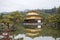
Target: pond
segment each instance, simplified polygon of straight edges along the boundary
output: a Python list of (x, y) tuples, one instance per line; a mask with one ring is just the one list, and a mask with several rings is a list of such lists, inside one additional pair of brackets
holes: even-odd
[(60, 40), (60, 38), (54, 38), (51, 36), (41, 36), (33, 38), (28, 37), (24, 34), (19, 34), (15, 36), (14, 39), (16, 40), (22, 38), (24, 39), (22, 40)]
[[(14, 39), (18, 39), (23, 38), (23, 40), (60, 40), (60, 30), (54, 29), (50, 27), (43, 27), (39, 33), (39, 35), (38, 36), (33, 38), (31, 37), (27, 37), (26, 34), (21, 33), (23, 34), (20, 34), (16, 35), (14, 38)], [(25, 31), (24, 30), (24, 32), (25, 32)]]

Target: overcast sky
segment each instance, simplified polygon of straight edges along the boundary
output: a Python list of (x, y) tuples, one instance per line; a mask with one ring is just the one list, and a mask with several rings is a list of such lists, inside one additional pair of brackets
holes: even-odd
[(57, 7), (59, 7), (60, 5), (60, 0), (0, 0), (0, 12), (9, 12), (19, 10), (34, 9), (50, 9), (56, 6)]

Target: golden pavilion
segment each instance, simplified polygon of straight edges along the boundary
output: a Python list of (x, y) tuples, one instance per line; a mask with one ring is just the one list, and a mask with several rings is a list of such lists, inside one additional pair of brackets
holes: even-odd
[(25, 29), (26, 35), (34, 37), (32, 36), (34, 36), (38, 35), (41, 30), (42, 21), (42, 17), (40, 16), (38, 12), (34, 11), (29, 11), (28, 13), (27, 11), (25, 18), (24, 16), (24, 20), (23, 24)]

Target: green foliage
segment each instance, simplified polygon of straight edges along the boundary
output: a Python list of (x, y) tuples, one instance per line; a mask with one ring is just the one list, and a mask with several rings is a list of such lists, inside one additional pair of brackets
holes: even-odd
[(58, 9), (58, 13), (60, 14), (60, 6)]
[(51, 36), (55, 38), (56, 38), (60, 37), (60, 30), (57, 30), (50, 27), (44, 27), (40, 33), (41, 36)]
[(23, 38), (20, 38), (20, 40), (23, 40)]
[[(59, 37), (60, 35), (60, 31), (59, 33), (60, 30), (56, 30), (59, 29), (60, 29), (60, 25), (59, 27), (60, 23), (60, 6), (58, 9), (58, 13), (52, 14), (53, 15), (49, 14), (42, 13), (39, 15), (43, 17), (43, 21), (42, 19), (43, 23), (42, 32), (41, 30), (40, 35), (47, 36)], [(23, 21), (23, 17), (22, 13), (21, 13), (17, 11), (13, 12), (8, 13), (10, 14), (0, 14), (0, 23), (5, 23), (4, 28), (6, 24), (7, 26), (6, 22), (7, 23), (14, 25), (15, 28), (17, 28), (15, 32), (14, 33), (15, 34), (24, 33), (24, 29), (22, 25), (21, 24)], [(1, 26), (0, 26), (1, 29), (3, 27)], [(13, 27), (12, 25), (11, 30)], [(13, 32), (11, 33), (13, 34)], [(50, 28), (49, 29), (49, 27), (50, 27)], [(55, 30), (55, 28), (56, 28), (56, 29)]]
[[(9, 24), (13, 25), (13, 26), (10, 26), (10, 29), (13, 29), (14, 26), (16, 28), (16, 32), (15, 32), (17, 35), (18, 33), (22, 33), (23, 31), (22, 29), (24, 28), (21, 26), (21, 23), (23, 21), (23, 17), (22, 14), (19, 12), (18, 11), (12, 12), (8, 14), (2, 14), (0, 15), (0, 23), (4, 23), (4, 28), (6, 28), (6, 26)], [(2, 26), (0, 26), (1, 29)], [(6, 26), (5, 26), (6, 25)], [(21, 30), (22, 30), (22, 31)]]

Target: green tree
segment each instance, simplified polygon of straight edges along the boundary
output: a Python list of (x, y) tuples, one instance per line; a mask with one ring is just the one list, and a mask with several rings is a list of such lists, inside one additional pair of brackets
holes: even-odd
[(58, 9), (58, 13), (60, 14), (60, 6)]

